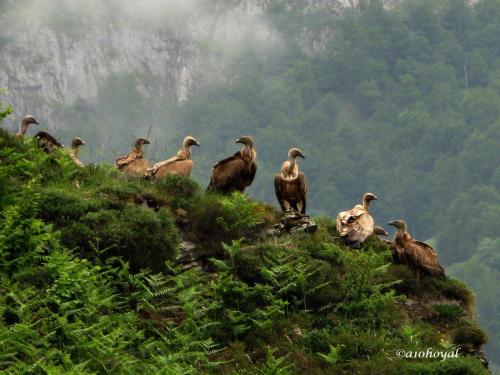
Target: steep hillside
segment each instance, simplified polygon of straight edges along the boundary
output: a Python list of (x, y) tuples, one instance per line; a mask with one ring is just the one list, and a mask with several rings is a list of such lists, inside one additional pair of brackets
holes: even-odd
[[(2, 130), (0, 134), (0, 346), (0, 371), (9, 374), (159, 373), (164, 374), (220, 373), (225, 374), (353, 374), (487, 374), (481, 349), (487, 338), (472, 318), (473, 294), (458, 280), (423, 279), (418, 282), (406, 267), (390, 265), (390, 251), (379, 239), (372, 239), (358, 251), (350, 250), (339, 243), (333, 220), (318, 217), (319, 230), (314, 234), (301, 233), (275, 237), (268, 231), (279, 215), (274, 209), (239, 195), (224, 197), (204, 193), (191, 179), (169, 178), (162, 182), (128, 181), (107, 164), (77, 169), (63, 150), (50, 156), (38, 150), (31, 138), (21, 142)], [(429, 349), (448, 352), (458, 350), (459, 358), (437, 359), (398, 359), (398, 349), (421, 352)]]

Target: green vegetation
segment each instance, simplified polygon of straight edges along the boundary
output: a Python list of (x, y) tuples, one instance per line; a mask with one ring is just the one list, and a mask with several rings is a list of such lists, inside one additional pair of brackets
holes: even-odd
[[(382, 242), (372, 238), (359, 252), (350, 250), (339, 243), (334, 223), (329, 218), (318, 218), (319, 230), (313, 235), (301, 233), (277, 238), (266, 237), (264, 229), (277, 220), (275, 210), (238, 194), (228, 197), (203, 193), (192, 180), (175, 177), (158, 182), (128, 181), (107, 165), (77, 168), (63, 151), (48, 155), (37, 149), (31, 140), (20, 141), (0, 130), (0, 349), (0, 369), (1, 373), (68, 374), (132, 374), (141, 373), (182, 374), (217, 373), (221, 374), (364, 373), (487, 373), (475, 355), (487, 338), (469, 314), (472, 293), (453, 279), (415, 281), (411, 272), (398, 272), (390, 266), (390, 251)], [(456, 360), (406, 360), (395, 357), (396, 349), (417, 350), (429, 347), (448, 351), (458, 345), (469, 353)], [(175, 262), (180, 238), (188, 238), (196, 244), (194, 254), (205, 269), (182, 270)], [(439, 301), (431, 307), (426, 300)]]
[[(357, 201), (365, 191), (375, 192), (381, 199), (372, 209), (377, 222), (382, 224), (396, 218), (405, 218), (413, 235), (420, 240), (432, 239), (444, 266), (461, 263), (459, 276), (473, 286), (477, 295), (479, 317), (492, 338), (488, 348), (492, 358), (500, 358), (499, 297), (491, 282), (476, 283), (474, 274), (485, 280), (496, 280), (500, 268), (490, 257), (482, 260), (481, 267), (487, 273), (477, 273), (478, 266), (473, 257), (485, 241), (492, 240), (492, 253), (500, 251), (498, 236), (500, 217), (500, 154), (497, 147), (500, 142), (500, 50), (498, 46), (500, 0), (481, 0), (471, 7), (466, 0), (422, 0), (403, 2), (391, 10), (384, 10), (380, 1), (363, 2), (361, 7), (338, 16), (323, 11), (304, 13), (300, 2), (273, 2), (267, 13), (268, 21), (280, 31), (285, 45), (270, 55), (261, 53), (252, 46), (247, 46), (242, 55), (225, 68), (228, 81), (195, 88), (187, 102), (179, 107), (154, 95), (145, 99), (136, 88), (152, 78), (132, 73), (111, 77), (102, 88), (97, 107), (79, 101), (69, 108), (62, 109), (61, 117), (78, 124), (89, 144), (87, 154), (92, 154), (95, 161), (108, 160), (129, 148), (134, 135), (150, 134), (159, 144), (150, 148), (149, 159), (158, 160), (174, 153), (185, 133), (194, 133), (204, 146), (195, 151), (194, 179), (206, 184), (214, 162), (235, 151), (232, 139), (247, 133), (255, 135), (259, 167), (255, 181), (249, 190), (250, 197), (269, 202), (274, 201), (272, 179), (290, 146), (300, 146), (308, 158), (300, 164), (309, 181), (309, 206), (312, 213), (334, 216)], [(326, 28), (334, 33), (333, 41), (325, 43), (323, 52), (312, 57), (304, 54), (300, 47), (304, 25), (316, 36)]]

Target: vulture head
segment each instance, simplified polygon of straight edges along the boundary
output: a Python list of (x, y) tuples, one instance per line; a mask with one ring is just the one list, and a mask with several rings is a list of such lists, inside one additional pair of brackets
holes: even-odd
[(72, 140), (72, 145), (71, 143), (72, 148), (78, 148), (80, 146), (85, 145), (85, 141), (82, 139), (78, 137), (77, 137)]
[(363, 196), (363, 201), (368, 203), (373, 200), (377, 200), (378, 199), (377, 196), (371, 193), (365, 193)]
[(387, 231), (383, 228), (379, 226), (375, 226), (373, 230), (373, 234), (379, 236), (377, 235), (383, 236), (387, 236), (389, 235)]
[(239, 143), (244, 144), (244, 145), (249, 147), (253, 147), (254, 141), (252, 137), (248, 136), (243, 136), (241, 137), (235, 141), (235, 143)]
[(135, 143), (135, 148), (139, 150), (143, 148), (141, 147), (146, 144), (150, 144), (150, 143), (147, 139), (143, 138), (138, 138)]
[(34, 124), (38, 125), (40, 124), (38, 120), (32, 115), (27, 115), (23, 117), (22, 122), (23, 124), (27, 125)]
[(183, 147), (186, 148), (193, 146), (200, 146), (200, 145), (199, 141), (194, 138), (195, 137), (190, 136), (186, 136), (184, 139), (183, 143)]
[(388, 225), (394, 226), (396, 228), (400, 231), (406, 232), (407, 228), (407, 225), (405, 221), (401, 219), (397, 220), (395, 220), (388, 223)]
[(291, 158), (295, 159), (296, 157), (300, 157), (304, 159), (305, 159), (305, 157), (301, 150), (297, 148), (291, 148), (288, 153), (288, 157)]

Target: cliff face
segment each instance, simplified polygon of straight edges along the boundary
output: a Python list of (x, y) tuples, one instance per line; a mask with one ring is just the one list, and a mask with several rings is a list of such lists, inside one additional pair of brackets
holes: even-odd
[[(3, 14), (0, 26), (0, 87), (6, 90), (0, 99), (14, 107), (15, 116), (6, 122), (17, 125), (17, 118), (25, 113), (34, 113), (52, 128), (58, 121), (56, 111), (57, 107), (70, 105), (80, 98), (90, 103), (96, 103), (100, 86), (113, 74), (132, 73), (142, 75), (138, 89), (145, 96), (157, 95), (178, 103), (186, 101), (192, 88), (210, 80), (225, 79), (226, 65), (236, 57), (243, 43), (251, 43), (259, 48), (262, 55), (279, 49), (281, 35), (265, 15), (272, 5), (269, 0), (241, 0), (229, 2), (195, 0), (186, 2), (186, 6), (179, 6), (168, 0), (148, 0), (144, 6), (125, 5), (113, 8), (96, 0), (84, 7), (63, 5), (53, 1), (31, 0), (32, 3), (3, 5)], [(317, 11), (338, 14), (345, 8), (359, 5), (357, 0), (310, 0), (306, 3), (291, 0), (285, 5), (289, 9), (299, 9), (303, 12)], [(314, 33), (304, 27), (301, 46), (307, 54), (319, 53), (331, 37), (332, 33), (329, 29)]]

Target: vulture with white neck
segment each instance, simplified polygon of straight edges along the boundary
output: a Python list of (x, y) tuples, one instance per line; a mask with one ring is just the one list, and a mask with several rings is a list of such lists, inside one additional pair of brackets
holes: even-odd
[(405, 220), (394, 220), (388, 224), (397, 228), (392, 247), (394, 263), (400, 264), (404, 264), (408, 266), (417, 273), (418, 277), (423, 274), (431, 277), (444, 278), (445, 276), (444, 270), (439, 263), (438, 257), (436, 251), (430, 246), (422, 242), (413, 239), (407, 230), (407, 226)]
[(232, 156), (221, 161), (214, 165), (210, 182), (207, 191), (215, 191), (226, 195), (237, 191), (242, 192), (251, 184), (255, 176), (257, 168), (256, 161), (256, 152), (253, 146), (253, 138), (248, 136), (244, 136), (235, 141), (244, 145), (243, 148)]
[(79, 167), (84, 167), (84, 164), (78, 159), (78, 155), (79, 147), (85, 145), (85, 141), (82, 139), (77, 137), (73, 139), (71, 146), (71, 151), (70, 156), (74, 163)]
[(307, 184), (305, 176), (299, 169), (296, 159), (298, 157), (305, 158), (301, 150), (297, 148), (291, 148), (288, 153), (288, 160), (282, 164), (281, 172), (275, 175), (274, 182), (276, 196), (283, 211), (286, 211), (292, 208), (296, 211), (302, 214), (306, 213)]
[(149, 163), (147, 159), (145, 159), (144, 154), (142, 149), (145, 144), (150, 144), (149, 140), (142, 138), (138, 138), (135, 143), (134, 149), (129, 152), (126, 156), (121, 157), (116, 160), (114, 164), (117, 169), (123, 171), (128, 177), (139, 178), (143, 177), (146, 171), (149, 167)]
[(164, 177), (168, 175), (177, 175), (186, 177), (190, 176), (193, 166), (193, 160), (191, 160), (191, 146), (199, 146), (200, 144), (193, 136), (186, 136), (183, 141), (182, 150), (178, 151), (176, 155), (166, 160), (157, 163), (146, 171), (146, 175), (158, 178)]
[(33, 116), (31, 115), (27, 115), (23, 117), (21, 121), (19, 130), (16, 134), (16, 138), (20, 139), (24, 137), (24, 136), (27, 132), (29, 125), (33, 124), (38, 125), (39, 125), (39, 121)]
[(377, 200), (377, 197), (371, 193), (365, 193), (361, 204), (357, 204), (350, 210), (341, 212), (337, 215), (336, 222), (336, 227), (341, 237), (347, 245), (353, 248), (359, 248), (362, 243), (370, 236), (373, 234), (374, 226), (374, 221), (372, 217), (368, 212), (369, 204), (372, 200)]

